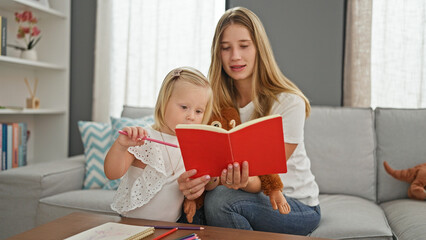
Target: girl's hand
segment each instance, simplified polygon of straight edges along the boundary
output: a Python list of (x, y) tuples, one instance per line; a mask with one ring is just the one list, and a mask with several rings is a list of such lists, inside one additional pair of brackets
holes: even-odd
[(117, 139), (117, 141), (123, 148), (127, 149), (128, 147), (135, 146), (143, 145), (145, 141), (141, 139), (148, 135), (147, 134), (146, 130), (141, 127), (134, 126), (130, 127), (125, 127), (121, 130), (127, 133), (127, 135), (120, 134)]
[(192, 169), (181, 174), (177, 180), (178, 182), (180, 191), (182, 192), (187, 199), (192, 200), (193, 200), (201, 196), (205, 189), (205, 185), (209, 183), (210, 179), (209, 175), (202, 176), (195, 179), (191, 179), (190, 177), (196, 174), (197, 171), (194, 169)]
[(234, 165), (230, 164), (228, 165), (228, 169), (224, 169), (222, 172), (221, 177), (221, 184), (229, 188), (237, 190), (238, 189), (247, 187), (247, 186), (249, 182), (249, 166), (247, 161), (244, 161), (242, 165), (242, 169), (240, 171), (240, 166), (238, 163), (234, 163)]

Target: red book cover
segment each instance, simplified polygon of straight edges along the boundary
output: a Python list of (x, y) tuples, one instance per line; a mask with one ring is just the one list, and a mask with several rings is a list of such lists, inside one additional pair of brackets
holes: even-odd
[(208, 174), (212, 177), (220, 176), (223, 169), (226, 169), (229, 163), (237, 162), (241, 164), (244, 160), (249, 162), (249, 172), (250, 176), (254, 176), (287, 172), (282, 121), (281, 115), (272, 115), (246, 122), (228, 131), (214, 126), (198, 124), (179, 124), (176, 128), (176, 132), (184, 163), (186, 170), (197, 169), (197, 173), (194, 178)]

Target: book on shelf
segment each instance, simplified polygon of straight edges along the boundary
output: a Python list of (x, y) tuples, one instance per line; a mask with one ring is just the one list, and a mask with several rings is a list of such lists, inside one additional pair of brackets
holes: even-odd
[(2, 16), (0, 16), (0, 40), (1, 42), (0, 55), (5, 56), (7, 55), (7, 18)]
[(22, 123), (19, 123), (20, 135), (18, 151), (18, 165), (21, 166), (26, 166), (27, 164), (27, 146), (28, 138), (29, 134), (28, 133), (27, 125), (28, 124), (20, 122)]
[(249, 162), (249, 172), (250, 176), (255, 176), (287, 172), (284, 137), (281, 115), (271, 115), (243, 123), (228, 131), (221, 128), (208, 125), (198, 124), (179, 124), (176, 128), (176, 134), (186, 170), (196, 169), (198, 173), (192, 177), (194, 178), (208, 174), (212, 177), (220, 176), (223, 169), (226, 169), (228, 165), (237, 162), (241, 165), (243, 161)]
[(11, 124), (12, 126), (12, 168), (15, 168), (19, 166), (18, 161), (18, 144), (20, 140), (19, 140), (21, 136), (19, 134), (19, 124), (17, 123), (13, 123)]
[(103, 239), (107, 240), (135, 240), (142, 239), (148, 236), (153, 234), (155, 230), (154, 227), (133, 225), (111, 222), (109, 222), (87, 230), (77, 234), (65, 239), (66, 240), (78, 240), (95, 239), (99, 240)]
[(3, 170), (3, 148), (2, 150), (3, 144), (3, 133), (2, 135), (3, 129), (1, 122), (0, 124), (0, 171)]
[(26, 123), (0, 123), (0, 152), (1, 158), (0, 170), (6, 170), (18, 167), (27, 165), (27, 144), (29, 132)]
[(7, 168), (7, 124), (1, 124), (2, 130), (2, 144), (1, 148), (2, 152), (2, 169), (0, 170), (6, 170)]
[(12, 153), (13, 135), (12, 126), (9, 122), (9, 124), (7, 124), (7, 158), (7, 165), (8, 169), (11, 169), (13, 167), (12, 162)]

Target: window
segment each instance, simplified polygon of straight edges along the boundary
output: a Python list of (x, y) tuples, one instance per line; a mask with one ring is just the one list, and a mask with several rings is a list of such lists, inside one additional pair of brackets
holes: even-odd
[(123, 105), (142, 106), (154, 107), (159, 89), (164, 78), (171, 69), (181, 66), (191, 66), (197, 68), (207, 76), (210, 61), (210, 50), (214, 32), (217, 22), (225, 10), (225, 0), (182, 0), (178, 1), (170, 0), (160, 0), (156, 1), (144, 0), (127, 0), (125, 1), (98, 1), (98, 12), (96, 42), (96, 53), (93, 120), (98, 121), (108, 121), (109, 116), (119, 116)]

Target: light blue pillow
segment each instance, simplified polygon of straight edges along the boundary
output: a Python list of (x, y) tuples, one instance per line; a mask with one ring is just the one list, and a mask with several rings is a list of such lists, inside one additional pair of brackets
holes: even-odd
[(117, 190), (120, 183), (121, 179), (117, 179), (115, 180), (111, 180), (106, 183), (103, 187), (102, 189), (107, 190)]
[(123, 117), (121, 118), (110, 117), (111, 121), (113, 134), (112, 135), (112, 142), (113, 142), (117, 139), (119, 135), (118, 131), (124, 128), (124, 127), (133, 126), (137, 126), (146, 127), (150, 126), (154, 124), (154, 117), (152, 114), (151, 116), (147, 116), (142, 118), (138, 118), (136, 119)]
[[(86, 121), (78, 121), (78, 125), (82, 140), (86, 159), (86, 166), (85, 177), (83, 187), (85, 189), (97, 189), (102, 188), (110, 181), (105, 175), (103, 166), (105, 157), (112, 144), (111, 137), (112, 139), (112, 129), (110, 123), (102, 123)], [(117, 181), (116, 179), (111, 181)]]

